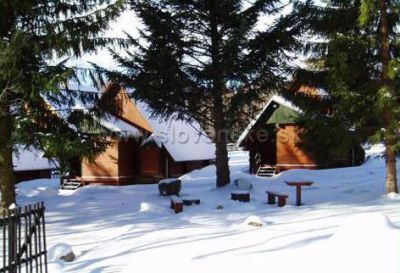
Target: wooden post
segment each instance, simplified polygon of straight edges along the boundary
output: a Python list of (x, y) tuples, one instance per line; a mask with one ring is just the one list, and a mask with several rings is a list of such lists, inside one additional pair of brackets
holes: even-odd
[(278, 207), (282, 207), (286, 205), (286, 196), (284, 196), (280, 195), (279, 197), (278, 195)]
[(7, 247), (6, 240), (6, 210), (3, 210), (3, 215), (2, 213), (3, 218), (2, 220), (3, 232), (3, 252), (2, 250), (3, 256), (3, 267), (5, 267), (7, 263), (6, 260), (6, 245)]
[(22, 211), (21, 207), (19, 207), (17, 208), (18, 216), (18, 226), (17, 224), (18, 232), (18, 237), (17, 235), (18, 240), (18, 244), (17, 249), (18, 249), (17, 258), (18, 272), (21, 272), (22, 268), (22, 264), (21, 260), (22, 256), (20, 253), (22, 246)]
[(275, 204), (275, 196), (273, 194), (269, 193), (268, 194), (268, 204)]
[(45, 220), (45, 208), (44, 203), (42, 200), (40, 207), (41, 205), (41, 209), (42, 225), (42, 230), (43, 242), (44, 260), (44, 273), (48, 273), (47, 262), (47, 252), (46, 237)]
[(296, 185), (296, 204), (297, 206), (301, 206), (301, 187), (300, 185)]
[(169, 174), (170, 176), (169, 171), (169, 163), (168, 154), (166, 157), (165, 173), (165, 178), (169, 178)]
[(7, 211), (8, 225), (8, 260), (9, 272), (12, 273), (16, 273), (17, 271), (17, 248), (16, 250), (17, 244), (17, 212), (16, 208), (15, 210), (8, 209)]
[(183, 203), (177, 202), (178, 203), (174, 203), (174, 211), (176, 214), (182, 212), (183, 210)]
[(32, 238), (33, 234), (31, 234), (32, 226), (32, 208), (30, 204), (29, 204), (27, 208), (28, 214), (28, 236), (29, 240), (28, 247), (29, 247), (27, 251), (30, 251), (28, 252), (27, 252), (29, 263), (29, 272), (33, 272), (33, 261), (32, 256), (33, 258), (33, 253), (32, 242), (33, 242)]

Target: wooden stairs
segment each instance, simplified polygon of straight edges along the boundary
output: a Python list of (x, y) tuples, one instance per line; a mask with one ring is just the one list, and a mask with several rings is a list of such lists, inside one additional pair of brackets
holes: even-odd
[(82, 186), (80, 179), (65, 179), (63, 183), (60, 188), (64, 190), (76, 190), (80, 187)]
[(257, 176), (264, 177), (272, 177), (276, 175), (277, 173), (277, 171), (275, 167), (270, 165), (261, 165), (258, 170), (256, 174)]

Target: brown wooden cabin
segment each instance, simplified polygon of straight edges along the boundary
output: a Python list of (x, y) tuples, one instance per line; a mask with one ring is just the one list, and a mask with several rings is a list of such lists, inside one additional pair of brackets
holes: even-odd
[[(239, 138), (237, 145), (241, 147), (245, 150), (249, 151), (250, 169), (250, 173), (257, 173), (258, 168), (262, 165), (268, 165), (276, 169), (278, 172), (293, 169), (315, 169), (320, 167), (314, 156), (312, 151), (307, 151), (302, 148), (301, 135), (304, 129), (296, 124), (297, 117), (301, 112), (301, 110), (288, 101), (281, 97), (276, 95), (272, 96), (259, 115), (249, 125)], [(353, 165), (351, 156), (342, 158), (338, 158), (329, 166), (340, 166)]]
[(98, 183), (116, 185), (136, 183), (147, 183), (156, 182), (163, 178), (177, 177), (193, 170), (209, 165), (214, 156), (214, 145), (204, 135), (199, 143), (180, 143), (176, 141), (171, 141), (171, 134), (186, 134), (194, 136), (197, 132), (193, 126), (172, 118), (166, 121), (151, 116), (151, 110), (146, 104), (132, 101), (125, 91), (117, 85), (113, 84), (108, 87), (104, 94), (108, 100), (113, 100), (120, 108), (118, 115), (104, 122), (104, 126), (113, 131), (112, 135), (107, 137), (111, 144), (104, 153), (100, 155), (92, 162), (83, 159), (81, 169), (81, 182), (85, 184)]
[(165, 147), (160, 147), (154, 143), (150, 143), (143, 146), (140, 151), (140, 156), (142, 164), (141, 169), (141, 178), (144, 182), (149, 181), (153, 181), (156, 179), (178, 177), (193, 170), (202, 168), (210, 164), (210, 159), (201, 160), (181, 161), (180, 162), (175, 160), (174, 159)]

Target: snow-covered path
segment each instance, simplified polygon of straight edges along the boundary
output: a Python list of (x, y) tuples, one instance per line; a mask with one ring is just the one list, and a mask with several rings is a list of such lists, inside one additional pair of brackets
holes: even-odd
[[(67, 264), (56, 260), (51, 263), (51, 272), (156, 272), (161, 270), (165, 272), (199, 272), (221, 270), (229, 272), (261, 271), (300, 272), (400, 272), (400, 196), (385, 196), (384, 180), (385, 176), (384, 159), (372, 158), (362, 167), (313, 171), (303, 170), (290, 171), (274, 178), (257, 178), (247, 174), (247, 155), (242, 152), (230, 153), (232, 178), (242, 177), (251, 180), (254, 186), (250, 203), (239, 203), (230, 200), (230, 193), (235, 189), (234, 185), (215, 190), (214, 166), (185, 175), (182, 194), (200, 197), (202, 202), (200, 206), (185, 207), (184, 212), (176, 215), (168, 207), (169, 199), (158, 195), (157, 185), (141, 185), (121, 187), (93, 186), (83, 188), (72, 194), (52, 189), (58, 182), (40, 181), (19, 184), (19, 203), (27, 203), (44, 200), (47, 206), (48, 242), (50, 249), (60, 243), (71, 245), (77, 257), (76, 261)], [(294, 206), (294, 189), (287, 186), (283, 180), (314, 180), (314, 186), (303, 189), (303, 201), (305, 205), (301, 207)], [(265, 193), (266, 188), (290, 194), (289, 205), (283, 208), (267, 205)], [(265, 223), (259, 228), (243, 224), (248, 216), (257, 216)], [(396, 227), (391, 227), (380, 214), (387, 216)], [(340, 226), (349, 228), (342, 228), (341, 236), (331, 236), (341, 230)], [(217, 205), (222, 205), (225, 209), (217, 210)], [(359, 213), (379, 213), (363, 215)], [(345, 232), (352, 229), (356, 229), (349, 233)]]

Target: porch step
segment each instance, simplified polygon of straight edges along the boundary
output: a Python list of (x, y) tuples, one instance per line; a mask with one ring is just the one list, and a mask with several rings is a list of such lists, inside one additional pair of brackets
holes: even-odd
[(66, 190), (75, 190), (82, 186), (82, 184), (79, 179), (68, 179), (62, 184), (60, 188)]
[(276, 175), (277, 173), (276, 168), (274, 166), (268, 165), (261, 165), (258, 170), (257, 172), (257, 176), (264, 177), (272, 177)]

